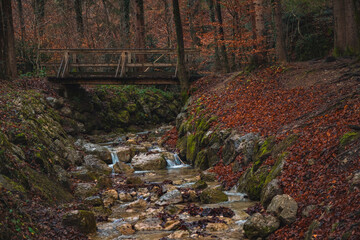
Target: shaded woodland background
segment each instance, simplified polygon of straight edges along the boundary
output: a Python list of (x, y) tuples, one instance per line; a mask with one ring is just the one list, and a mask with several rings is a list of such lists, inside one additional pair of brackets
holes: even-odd
[[(303, 61), (328, 56), (332, 54), (339, 55), (346, 51), (350, 54), (355, 53), (355, 49), (334, 49), (334, 14), (339, 26), (352, 25), (346, 18), (350, 11), (342, 15), (341, 11), (348, 9), (359, 10), (358, 1), (338, 0), (333, 1), (319, 0), (288, 0), (284, 1), (272, 0), (179, 0), (180, 9), (184, 31), (185, 47), (201, 48), (200, 66), (202, 70), (227, 72), (277, 61)], [(12, 2), (12, 8), (18, 68), (22, 73), (31, 72), (38, 69), (38, 59), (37, 49), (42, 48), (174, 48), (176, 44), (176, 37), (172, 11), (172, 1), (168, 0), (149, 1), (133, 0), (17, 0)], [(352, 32), (358, 37), (358, 31), (354, 28)], [(349, 35), (349, 32), (338, 34)]]

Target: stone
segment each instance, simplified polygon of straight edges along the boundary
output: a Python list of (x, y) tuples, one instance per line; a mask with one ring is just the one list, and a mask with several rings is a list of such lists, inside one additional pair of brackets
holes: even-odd
[(94, 171), (100, 174), (110, 175), (109, 174), (113, 171), (112, 170), (104, 161), (100, 160), (97, 156), (93, 155), (88, 155), (84, 157), (84, 165)]
[(147, 203), (146, 201), (142, 199), (139, 199), (135, 201), (130, 203), (128, 206), (128, 208), (145, 208), (147, 207)]
[(262, 205), (266, 208), (270, 203), (274, 196), (279, 195), (283, 194), (283, 192), (279, 184), (279, 180), (278, 179), (274, 179), (268, 183), (262, 190), (260, 197), (260, 201)]
[(84, 166), (80, 166), (79, 168), (78, 166), (76, 170), (71, 172), (71, 175), (80, 180), (90, 182), (90, 181), (94, 181), (96, 178), (96, 174), (88, 169)]
[(116, 190), (115, 189), (112, 189), (108, 190), (103, 193), (103, 197), (106, 198), (113, 198), (115, 200), (119, 199), (118, 198), (118, 194)]
[(152, 154), (145, 154), (144, 153), (134, 156), (131, 162), (132, 165), (135, 170), (157, 170), (166, 169), (167, 164), (165, 159), (164, 159), (160, 153)]
[(228, 196), (224, 193), (218, 188), (208, 188), (204, 190), (203, 191), (200, 196), (200, 200), (202, 203), (206, 203), (206, 204), (223, 202), (228, 201)]
[(360, 172), (356, 172), (352, 178), (351, 181), (351, 189), (354, 190), (356, 188), (360, 189)]
[(195, 183), (192, 187), (193, 188), (199, 190), (201, 190), (207, 188), (207, 186), (208, 186), (206, 182), (202, 180), (200, 180), (196, 182)]
[(103, 204), (103, 202), (100, 196), (92, 196), (88, 197), (84, 199), (84, 203), (89, 205), (96, 206), (102, 206)]
[(251, 239), (264, 238), (266, 237), (273, 232), (277, 230), (280, 226), (280, 221), (275, 217), (271, 215), (268, 215), (264, 216), (259, 213), (255, 213), (245, 222), (243, 228), (246, 236)]
[(267, 209), (267, 212), (275, 214), (280, 219), (282, 223), (286, 224), (290, 224), (296, 220), (296, 217), (298, 206), (297, 202), (290, 196), (286, 194), (282, 194), (284, 195), (278, 195), (273, 198), (270, 204)]
[(180, 226), (181, 222), (178, 220), (170, 220), (166, 222), (164, 226), (164, 230), (169, 231), (175, 230)]
[(76, 141), (75, 145), (79, 146), (86, 152), (84, 153), (95, 155), (99, 157), (100, 159), (109, 164), (113, 163), (112, 162), (112, 157), (110, 151), (106, 147), (98, 145), (99, 144), (88, 143), (83, 140), (80, 140), (80, 139)]
[(179, 190), (175, 189), (175, 190), (170, 191), (161, 196), (159, 200), (155, 203), (158, 205), (163, 205), (176, 204), (182, 202), (183, 200), (181, 193)]
[(74, 194), (75, 196), (81, 198), (85, 198), (94, 195), (97, 191), (97, 189), (94, 184), (90, 183), (77, 183), (75, 187)]
[(119, 193), (119, 197), (120, 201), (125, 202), (130, 202), (134, 199), (133, 198), (130, 193), (126, 193), (123, 192)]
[(178, 230), (174, 232), (168, 236), (167, 235), (167, 239), (182, 239), (190, 237), (190, 235), (188, 231), (182, 230)]
[(311, 212), (312, 211), (318, 207), (315, 205), (309, 205), (305, 207), (302, 212), (302, 216), (307, 217), (309, 217)]
[(129, 163), (131, 160), (131, 149), (130, 147), (122, 146), (123, 147), (118, 147), (113, 150), (115, 151), (120, 162)]
[(226, 165), (230, 163), (235, 159), (238, 154), (243, 153), (245, 158), (246, 162), (250, 162), (254, 153), (253, 150), (256, 142), (259, 138), (259, 134), (251, 133), (245, 134), (247, 135), (242, 135), (235, 132), (233, 132), (225, 141), (225, 145), (223, 151), (223, 160)]
[(65, 106), (61, 108), (60, 111), (61, 114), (67, 117), (71, 117), (72, 116), (72, 112), (70, 108)]
[(206, 230), (209, 231), (223, 231), (228, 229), (229, 228), (227, 224), (223, 223), (208, 223), (206, 227)]
[(144, 184), (143, 180), (139, 177), (133, 177), (135, 176), (131, 177), (130, 177), (126, 179), (126, 184), (139, 185), (140, 185)]
[(161, 220), (158, 218), (147, 218), (149, 219), (142, 220), (138, 222), (134, 225), (135, 230), (140, 231), (152, 231), (161, 230), (163, 229), (161, 225)]
[(79, 231), (86, 234), (96, 232), (96, 222), (95, 217), (93, 212), (82, 210), (75, 210), (65, 214), (62, 221), (63, 225), (77, 228)]
[(107, 176), (100, 176), (97, 180), (97, 184), (96, 186), (100, 189), (104, 189), (113, 187), (112, 186), (112, 179)]
[(113, 165), (113, 168), (115, 173), (124, 174), (130, 174), (134, 172), (135, 170), (129, 165), (125, 163), (121, 162), (117, 162), (117, 163)]
[(123, 235), (131, 235), (135, 233), (135, 230), (133, 229), (131, 224), (127, 223), (123, 224), (119, 226), (116, 227), (117, 230)]
[(201, 180), (208, 182), (215, 182), (217, 180), (216, 177), (216, 173), (212, 172), (211, 172), (207, 170), (207, 171), (200, 172), (202, 173), (200, 174)]

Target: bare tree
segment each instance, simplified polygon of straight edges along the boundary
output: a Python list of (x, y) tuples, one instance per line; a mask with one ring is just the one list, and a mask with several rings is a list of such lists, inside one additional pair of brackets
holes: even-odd
[(228, 72), (230, 71), (226, 48), (224, 41), (225, 41), (225, 36), (223, 26), (223, 22), (221, 9), (220, 0), (216, 0), (216, 4), (215, 6), (217, 19), (219, 24), (219, 37), (220, 35), (221, 44), (220, 51), (222, 59), (222, 67), (224, 72)]
[(285, 39), (285, 34), (283, 29), (282, 12), (282, 8), (281, 1), (277, 0), (273, 2), (275, 24), (276, 34), (276, 54), (278, 61), (283, 62), (287, 62), (287, 55)]
[[(214, 56), (215, 60), (214, 63), (214, 67), (215, 71), (220, 70), (221, 66), (219, 54), (218, 42), (218, 38), (216, 29), (215, 27), (211, 27), (214, 32)], [(210, 22), (213, 24), (217, 23), (216, 22), (214, 6), (214, 4), (213, 0), (207, 0), (207, 2), (209, 9)]]
[(16, 62), (15, 49), (14, 32), (12, 14), (11, 0), (0, 0), (0, 78), (15, 78), (17, 74)]
[(120, 47), (123, 48), (129, 48), (130, 46), (130, 0), (119, 0), (120, 10)]
[(173, 0), (173, 11), (175, 27), (176, 31), (177, 41), (177, 59), (178, 63), (177, 65), (178, 75), (180, 82), (181, 86), (182, 94), (187, 95), (187, 92), (189, 88), (189, 76), (186, 68), (185, 61), (185, 54), (184, 47), (183, 32), (181, 18), (178, 0)]
[(74, 3), (74, 5), (76, 17), (77, 30), (80, 37), (81, 38), (85, 37), (84, 36), (84, 27), (82, 11), (82, 0), (75, 0)]

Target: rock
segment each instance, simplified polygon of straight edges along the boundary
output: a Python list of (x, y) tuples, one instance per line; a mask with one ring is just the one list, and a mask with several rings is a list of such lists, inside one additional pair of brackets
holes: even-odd
[(203, 173), (202, 171), (200, 175), (201, 179), (202, 180), (208, 182), (215, 182), (217, 180), (216, 177), (216, 173), (207, 171), (203, 171)]
[(160, 198), (156, 203), (158, 205), (164, 205), (175, 204), (179, 203), (183, 201), (182, 196), (180, 191), (176, 189), (177, 190), (173, 190), (166, 193), (162, 196)]
[(136, 223), (134, 227), (136, 231), (151, 231), (162, 230), (161, 221), (159, 218), (147, 218), (149, 219), (142, 220)]
[(88, 197), (84, 199), (84, 203), (89, 205), (96, 206), (102, 206), (103, 204), (103, 202), (101, 198), (99, 197), (101, 196), (92, 196)]
[(177, 188), (177, 187), (171, 184), (166, 184), (162, 185), (162, 192), (166, 192), (176, 190)]
[(311, 212), (312, 211), (318, 207), (315, 205), (309, 205), (305, 207), (302, 212), (302, 216), (307, 217), (309, 217)]
[(206, 230), (209, 231), (223, 231), (228, 229), (229, 228), (227, 224), (223, 223), (208, 223), (206, 227)]
[(167, 235), (167, 239), (182, 239), (190, 237), (190, 235), (188, 231), (182, 230), (178, 230), (174, 232), (168, 236)]
[(158, 154), (141, 154), (134, 156), (134, 157), (131, 162), (132, 165), (135, 170), (157, 170), (166, 169), (167, 164), (165, 159), (164, 159), (160, 153), (156, 153)]
[(170, 220), (166, 222), (164, 226), (164, 230), (169, 231), (175, 230), (180, 226), (181, 222), (178, 220)]
[(131, 224), (127, 223), (123, 224), (119, 226), (116, 227), (117, 230), (123, 235), (131, 235), (135, 233), (135, 230), (133, 229)]
[(85, 198), (93, 195), (97, 192), (97, 188), (93, 185), (95, 184), (87, 183), (77, 183), (74, 191), (74, 195), (77, 197), (81, 198)]
[(360, 172), (356, 172), (352, 178), (351, 181), (351, 189), (354, 190), (356, 188), (358, 188), (359, 190), (360, 186)]
[(216, 203), (228, 201), (228, 196), (219, 189), (217, 188), (207, 188), (201, 193), (200, 197), (200, 201), (203, 203)]
[(264, 238), (270, 234), (275, 231), (280, 227), (280, 223), (278, 219), (272, 215), (268, 215), (264, 216), (259, 213), (255, 213), (246, 221), (243, 227), (246, 236), (251, 239)]
[(121, 162), (117, 162), (113, 167), (115, 173), (124, 174), (130, 174), (134, 172), (134, 169), (132, 167), (125, 163)]
[(67, 171), (65, 171), (62, 167), (58, 165), (54, 165), (54, 169), (56, 173), (57, 179), (62, 185), (64, 187), (69, 190), (70, 190), (70, 186), (71, 184), (69, 180), (70, 175), (69, 175)]
[(270, 167), (268, 166), (262, 166), (256, 171), (255, 172), (253, 167), (246, 170), (244, 174), (239, 179), (237, 191), (240, 192), (245, 192), (251, 200), (260, 200), (261, 193), (267, 177), (269, 173)]
[(130, 193), (126, 193), (123, 192), (119, 193), (119, 197), (120, 201), (125, 202), (130, 202), (134, 199), (133, 198)]
[(108, 207), (114, 204), (115, 201), (118, 200), (118, 194), (116, 190), (112, 189), (110, 190), (108, 190), (103, 193), (103, 200), (104, 198), (103, 202), (105, 207)]
[(283, 192), (279, 185), (279, 181), (278, 179), (274, 179), (268, 183), (262, 190), (260, 197), (260, 201), (262, 205), (266, 208), (270, 203), (274, 196), (279, 195), (283, 194)]
[(56, 109), (58, 109), (62, 107), (63, 107), (63, 100), (52, 97), (47, 97), (46, 100), (48, 104), (52, 107)]
[(273, 198), (270, 204), (267, 209), (267, 212), (275, 214), (280, 219), (282, 223), (287, 224), (289, 224), (295, 221), (298, 207), (297, 203), (293, 198), (286, 194), (282, 194), (284, 195), (278, 195)]
[(84, 166), (80, 166), (82, 167), (77, 167), (76, 171), (71, 172), (71, 175), (77, 178), (77, 179), (90, 182), (90, 181), (94, 181), (96, 178), (96, 174), (88, 169)]
[(130, 147), (126, 147), (122, 146), (123, 147), (118, 147), (115, 149), (113, 150), (115, 151), (120, 162), (129, 163), (131, 160), (131, 149)]
[(142, 199), (139, 199), (133, 202), (128, 205), (128, 208), (145, 208), (147, 207), (147, 203), (146, 201)]
[(126, 184), (139, 185), (140, 185), (144, 184), (143, 180), (139, 177), (130, 177), (126, 179)]
[(171, 215), (177, 214), (180, 210), (177, 206), (173, 205), (169, 205), (165, 207), (164, 210), (165, 212)]
[(104, 161), (100, 160), (97, 156), (93, 155), (88, 155), (84, 157), (84, 161), (85, 163), (84, 165), (92, 170), (101, 174), (109, 175), (112, 171), (112, 170)]
[(107, 176), (100, 176), (97, 180), (97, 184), (96, 186), (100, 189), (104, 189), (112, 187), (112, 179)]
[(168, 152), (163, 152), (161, 153), (164, 158), (172, 161), (175, 161), (175, 158), (174, 153)]
[(76, 141), (75, 145), (76, 145), (82, 148), (85, 152), (85, 153), (95, 155), (99, 157), (100, 159), (109, 164), (113, 163), (112, 162), (112, 157), (110, 152), (106, 147), (91, 143), (88, 143), (83, 140), (80, 140), (80, 139)]
[(72, 116), (72, 112), (70, 108), (65, 106), (61, 108), (60, 113), (65, 116), (67, 117), (71, 117)]
[(81, 232), (86, 234), (96, 232), (96, 223), (94, 213), (89, 211), (81, 210), (75, 210), (64, 214), (62, 222), (65, 226), (69, 226), (77, 228)]
[(200, 180), (196, 182), (195, 183), (192, 187), (193, 188), (199, 190), (201, 190), (207, 188), (207, 186), (208, 186), (206, 182), (202, 180)]
[(254, 133), (249, 133), (245, 135), (242, 135), (235, 132), (233, 132), (225, 141), (225, 145), (223, 151), (223, 160), (226, 165), (232, 162), (239, 153), (244, 153), (245, 160), (248, 164), (251, 161), (255, 144), (259, 137), (259, 135)]

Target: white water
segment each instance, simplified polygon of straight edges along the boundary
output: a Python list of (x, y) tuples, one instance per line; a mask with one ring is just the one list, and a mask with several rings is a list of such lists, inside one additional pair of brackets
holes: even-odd
[(189, 165), (184, 163), (176, 153), (174, 155), (174, 161), (169, 159), (166, 159), (167, 163), (167, 168), (169, 169), (184, 168), (188, 168), (192, 166)]
[(116, 151), (109, 147), (107, 147), (111, 154), (112, 160), (112, 164), (111, 164), (108, 166), (112, 168), (112, 173), (114, 176), (115, 172), (114, 169), (114, 165), (119, 162), (119, 161)]

